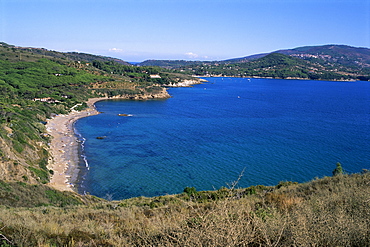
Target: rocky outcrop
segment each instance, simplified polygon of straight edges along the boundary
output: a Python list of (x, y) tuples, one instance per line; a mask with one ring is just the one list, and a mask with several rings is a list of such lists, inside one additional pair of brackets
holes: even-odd
[(158, 99), (164, 99), (169, 98), (171, 97), (165, 88), (162, 88), (162, 91), (158, 93), (147, 93), (139, 94), (131, 96), (129, 96), (129, 99), (138, 100)]
[(171, 97), (167, 91), (166, 88), (162, 88), (161, 91), (153, 93), (144, 93), (146, 92), (135, 94), (126, 94), (122, 95), (108, 96), (108, 94), (99, 94), (105, 99), (122, 99), (139, 100), (158, 99), (166, 99)]
[(195, 79), (190, 79), (182, 80), (177, 83), (171, 84), (166, 85), (166, 87), (191, 87), (193, 85), (197, 84), (201, 84), (201, 83), (206, 81), (206, 80), (198, 78), (193, 78)]

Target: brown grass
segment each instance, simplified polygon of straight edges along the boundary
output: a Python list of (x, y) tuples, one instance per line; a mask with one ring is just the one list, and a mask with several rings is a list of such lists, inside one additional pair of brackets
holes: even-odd
[[(17, 246), (370, 246), (370, 173), (321, 178), (302, 184), (288, 184), (284, 186), (265, 187), (250, 196), (246, 192), (252, 189), (225, 190), (208, 192), (209, 201), (204, 199), (207, 192), (201, 192), (190, 197), (184, 194), (151, 198), (134, 198), (118, 202), (96, 201), (86, 205), (74, 205), (62, 207), (46, 206), (30, 208), (18, 208), (0, 207), (0, 243), (2, 235), (10, 241), (1, 240)], [(224, 193), (221, 197), (214, 196)]]

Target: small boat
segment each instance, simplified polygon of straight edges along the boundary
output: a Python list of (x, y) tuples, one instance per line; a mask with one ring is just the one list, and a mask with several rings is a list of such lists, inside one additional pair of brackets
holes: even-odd
[(105, 136), (98, 136), (100, 137), (96, 137), (96, 139), (105, 139), (107, 137)]

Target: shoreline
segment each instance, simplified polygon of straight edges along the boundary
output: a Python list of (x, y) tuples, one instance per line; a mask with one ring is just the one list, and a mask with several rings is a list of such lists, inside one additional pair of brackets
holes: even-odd
[[(61, 191), (69, 191), (79, 193), (79, 187), (75, 186), (79, 181), (81, 168), (80, 166), (81, 156), (80, 152), (81, 150), (80, 141), (74, 130), (74, 124), (78, 119), (99, 114), (94, 104), (99, 101), (112, 99), (133, 100), (162, 99), (166, 99), (171, 97), (164, 87), (161, 93), (155, 94), (138, 95), (134, 97), (126, 96), (90, 98), (86, 102), (88, 107), (82, 111), (76, 111), (71, 108), (72, 110), (68, 115), (58, 115), (52, 119), (48, 119), (46, 125), (47, 133), (52, 137), (50, 142), (49, 149), (51, 156), (49, 160), (47, 168), (53, 171), (50, 181), (47, 185)], [(191, 80), (192, 84), (197, 84), (196, 81)], [(185, 85), (179, 84), (180, 88)], [(190, 85), (190, 82), (185, 83)]]
[[(61, 191), (67, 191), (79, 193), (79, 187), (75, 186), (79, 181), (80, 175), (81, 153), (80, 155), (81, 148), (81, 144), (79, 139), (74, 130), (74, 124), (78, 119), (99, 114), (95, 107), (95, 103), (99, 101), (119, 99), (126, 100), (132, 100), (132, 98), (122, 97), (111, 97), (89, 98), (87, 102), (86, 101), (88, 107), (82, 111), (78, 111), (72, 110), (68, 115), (59, 115), (47, 120), (46, 129), (48, 134), (52, 137), (49, 145), (49, 149), (51, 156), (48, 163), (47, 168), (54, 171), (50, 181), (47, 185)], [(159, 97), (151, 96), (146, 98), (138, 97), (133, 100), (142, 99), (169, 98), (164, 96), (169, 96), (166, 90), (166, 94), (159, 95)]]
[(63, 191), (72, 191), (77, 192), (78, 188), (74, 187), (74, 184), (78, 178), (80, 157), (79, 152), (79, 146), (80, 144), (74, 130), (74, 124), (78, 119), (99, 114), (94, 105), (96, 102), (109, 99), (108, 97), (103, 97), (101, 98), (90, 98), (87, 102), (88, 108), (82, 111), (76, 111), (72, 110), (68, 115), (60, 115), (48, 120), (46, 126), (48, 134), (52, 137), (49, 148), (51, 156), (48, 163), (48, 169), (53, 170), (54, 174), (52, 176), (48, 185), (56, 189)]

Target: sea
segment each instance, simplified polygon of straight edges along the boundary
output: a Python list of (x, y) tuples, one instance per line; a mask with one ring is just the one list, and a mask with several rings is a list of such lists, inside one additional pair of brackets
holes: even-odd
[(79, 193), (86, 193), (107, 199), (118, 200), (141, 196), (149, 197), (181, 193), (185, 187), (194, 187), (199, 191), (234, 187), (241, 188), (256, 185), (275, 185), (282, 181), (304, 182), (331, 175), (338, 161), (347, 173), (358, 173), (365, 169), (370, 169), (370, 82), (356, 81), (346, 82), (338, 81), (289, 80), (221, 77), (222, 78), (205, 78), (208, 82), (190, 87), (168, 89), (171, 98), (163, 100), (108, 100), (97, 102), (96, 107), (101, 114), (79, 119), (75, 124), (75, 130), (81, 141), (81, 172), (78, 183)]

